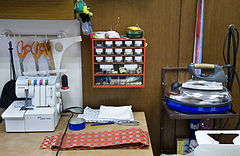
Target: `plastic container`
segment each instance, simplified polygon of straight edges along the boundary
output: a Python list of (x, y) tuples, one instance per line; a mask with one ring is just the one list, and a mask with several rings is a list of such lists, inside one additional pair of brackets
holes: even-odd
[(113, 41), (105, 41), (105, 46), (108, 47), (112, 47), (113, 45)]
[(134, 41), (134, 47), (143, 47), (143, 41)]
[(124, 44), (125, 47), (132, 47), (133, 45), (133, 41), (125, 41)]
[(123, 45), (123, 41), (115, 41), (114, 45), (116, 46), (114, 47), (122, 47)]
[(105, 57), (105, 62), (108, 63), (113, 62), (113, 57)]
[(95, 58), (96, 62), (101, 63), (99, 62), (104, 62), (104, 58), (102, 57), (97, 57)]
[(115, 57), (115, 60), (114, 58), (115, 62), (123, 62), (123, 57), (119, 56), (120, 57)]
[(102, 55), (103, 53), (103, 49), (95, 49), (95, 53), (98, 55)]
[(115, 49), (114, 53), (115, 51), (115, 54), (120, 55), (123, 53), (123, 49)]
[(108, 55), (112, 55), (113, 53), (113, 49), (105, 49), (105, 54)]
[(124, 51), (124, 55), (133, 55), (133, 49), (125, 49)]
[(81, 25), (82, 31), (84, 35), (89, 35), (91, 32), (91, 28), (90, 30), (88, 22), (84, 22), (84, 24), (82, 21)]
[(127, 37), (132, 39), (136, 39), (144, 37), (143, 36), (143, 31), (141, 30), (134, 31), (130, 30), (128, 31), (127, 32)]
[(133, 62), (133, 57), (125, 57), (124, 62), (130, 63)]
[(134, 62), (140, 63), (143, 62), (143, 57), (141, 56), (135, 56), (134, 58)]
[(134, 49), (135, 56), (136, 55), (142, 55), (143, 53), (143, 49)]
[(95, 41), (94, 46), (97, 47), (104, 47), (104, 41)]

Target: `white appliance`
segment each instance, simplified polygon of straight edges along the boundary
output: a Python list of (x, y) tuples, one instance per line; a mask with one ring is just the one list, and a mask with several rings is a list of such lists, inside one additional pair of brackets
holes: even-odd
[(62, 105), (60, 84), (57, 76), (30, 77), (28, 76), (19, 76), (16, 82), (16, 96), (19, 98), (27, 98), (26, 100), (18, 101), (13, 102), (6, 110), (2, 115), (2, 117), (5, 121), (6, 132), (33, 132), (50, 131), (54, 131), (58, 123), (60, 116)]
[[(240, 130), (199, 130), (195, 132), (196, 138), (199, 146), (197, 146), (194, 150), (194, 156), (239, 156), (240, 150)], [(223, 144), (211, 137), (210, 135), (214, 135), (212, 134), (231, 135), (237, 135), (232, 141), (233, 144)]]

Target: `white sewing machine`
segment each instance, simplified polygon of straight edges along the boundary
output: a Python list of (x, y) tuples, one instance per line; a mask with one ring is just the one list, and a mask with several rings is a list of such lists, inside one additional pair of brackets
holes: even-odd
[(60, 89), (60, 84), (58, 81), (58, 77), (56, 76), (37, 77), (19, 76), (16, 82), (16, 96), (19, 98), (26, 98), (26, 100), (18, 101), (13, 102), (6, 110), (2, 115), (2, 117), (5, 121), (6, 132), (23, 132), (50, 131), (54, 131), (58, 123), (60, 116), (62, 105)]

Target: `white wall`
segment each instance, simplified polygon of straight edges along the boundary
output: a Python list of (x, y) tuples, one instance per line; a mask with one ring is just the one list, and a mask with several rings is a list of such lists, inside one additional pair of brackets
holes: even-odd
[[(64, 31), (66, 33), (66, 37), (80, 36), (80, 26), (79, 22), (71, 20), (0, 20), (0, 34), (6, 29), (11, 30), (15, 34), (56, 34), (60, 31)], [(61, 69), (67, 69), (68, 80), (70, 89), (70, 91), (63, 94), (63, 98), (64, 108), (75, 106), (82, 106), (82, 81), (81, 58), (81, 47), (79, 42), (74, 44), (67, 49), (63, 56), (61, 64)], [(23, 40), (26, 44), (31, 42), (35, 40), (39, 40), (40, 41), (46, 39), (43, 37), (37, 37), (37, 39), (34, 37), (23, 37), (19, 38), (18, 36), (14, 37), (6, 37), (0, 36), (0, 74), (1, 72), (0, 81), (0, 94), (2, 91), (2, 89), (5, 83), (10, 80), (10, 63), (8, 47), (8, 42), (11, 40), (13, 44), (14, 52), (13, 50), (14, 56), (14, 62), (17, 74), (20, 75), (19, 60), (17, 56), (16, 48), (16, 44), (19, 39)], [(25, 71), (30, 71), (35, 70), (35, 65), (31, 54), (28, 54), (24, 62)], [(40, 59), (40, 70), (47, 69), (47, 62), (43, 55)], [(52, 39), (49, 36), (48, 39)]]

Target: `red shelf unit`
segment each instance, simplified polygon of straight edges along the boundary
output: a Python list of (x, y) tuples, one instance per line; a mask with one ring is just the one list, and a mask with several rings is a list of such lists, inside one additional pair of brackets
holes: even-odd
[[(131, 39), (122, 38), (118, 39), (92, 39), (92, 64), (93, 88), (144, 88), (145, 86), (145, 66), (146, 46), (146, 42), (145, 38), (135, 39)], [(137, 72), (137, 68), (141, 68), (141, 73), (121, 73), (120, 72), (119, 68), (121, 67), (125, 67), (125, 65), (130, 65), (137, 66), (136, 71)], [(114, 69), (113, 69), (115, 73), (106, 73), (106, 71), (101, 70), (100, 65), (113, 65)], [(112, 49), (113, 53), (109, 55), (105, 53), (106, 49)], [(132, 57), (132, 62), (125, 62), (125, 57)], [(122, 49), (122, 54), (117, 54), (115, 53), (115, 49)], [(134, 54), (125, 54), (126, 49), (131, 49), (133, 53)], [(115, 62), (115, 57), (122, 57), (122, 61), (120, 62)], [(140, 57), (142, 58), (142, 62), (135, 62), (135, 57)], [(112, 57), (112, 61), (114, 62), (105, 62), (106, 57)], [(132, 45), (126, 47), (125, 45), (126, 41), (132, 41)], [(107, 47), (108, 46), (105, 46), (106, 41), (112, 41), (112, 45)], [(99, 54), (98, 54), (94, 51), (97, 49), (102, 49), (103, 53)], [(117, 46), (115, 45), (116, 41), (122, 41), (122, 45), (121, 46)], [(142, 41), (142, 45), (140, 46), (135, 46), (136, 41)], [(102, 57), (104, 61), (100, 62), (97, 62), (96, 59), (98, 57)], [(141, 49), (142, 53), (140, 54), (136, 54), (135, 51), (137, 49)], [(99, 41), (103, 44), (100, 46), (96, 46), (96, 42), (95, 41), (99, 42)], [(135, 77), (136, 81), (131, 81), (131, 79), (134, 79)]]

